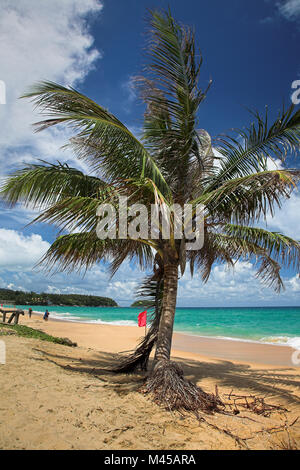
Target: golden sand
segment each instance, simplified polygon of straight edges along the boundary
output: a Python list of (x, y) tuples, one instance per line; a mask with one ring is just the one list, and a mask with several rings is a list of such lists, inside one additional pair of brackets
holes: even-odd
[[(187, 378), (195, 382), (207, 392), (214, 391), (216, 384), (222, 397), (230, 393), (263, 396), (268, 403), (284, 405), (289, 411), (283, 414), (276, 413), (268, 417), (259, 416), (244, 410), (237, 416), (216, 415), (204, 417), (208, 423), (200, 423), (193, 417), (171, 413), (159, 407), (138, 391), (145, 377), (141, 374), (133, 375), (114, 375), (105, 370), (117, 362), (117, 352), (133, 349), (143, 332), (142, 328), (52, 321), (44, 322), (40, 316), (33, 316), (30, 320), (27, 315), (21, 318), (21, 323), (40, 329), (56, 336), (67, 337), (78, 343), (78, 348), (73, 348), (38, 340), (10, 336), (0, 337), (5, 340), (7, 355), (6, 365), (0, 365), (0, 448), (7, 449), (180, 449), (276, 449), (287, 446), (300, 447), (300, 428), (298, 421), (289, 431), (273, 432), (286, 422), (293, 423), (300, 413), (299, 389), (300, 367), (292, 367), (290, 359), (292, 348), (195, 337), (175, 333), (171, 358), (181, 364)], [(234, 436), (247, 439), (238, 441)]]

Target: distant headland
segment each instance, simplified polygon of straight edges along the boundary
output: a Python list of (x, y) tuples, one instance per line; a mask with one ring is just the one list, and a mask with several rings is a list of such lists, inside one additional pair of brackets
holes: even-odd
[(7, 300), (13, 302), (17, 305), (43, 305), (47, 306), (51, 305), (62, 306), (76, 306), (99, 307), (117, 307), (118, 305), (113, 299), (106, 297), (88, 295), (70, 294), (59, 294), (41, 293), (17, 291), (8, 289), (0, 289), (0, 299), (4, 304)]
[(130, 307), (152, 307), (153, 305), (153, 301), (149, 300), (138, 300), (134, 302), (133, 302)]

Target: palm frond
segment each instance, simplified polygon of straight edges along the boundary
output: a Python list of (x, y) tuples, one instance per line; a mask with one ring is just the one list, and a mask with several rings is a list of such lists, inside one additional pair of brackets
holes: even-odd
[(108, 239), (102, 240), (98, 238), (96, 232), (92, 231), (62, 235), (55, 240), (50, 247), (39, 263), (46, 271), (54, 271), (52, 270), (72, 272), (74, 270), (84, 272), (98, 262), (103, 261), (112, 264), (116, 258), (126, 252), (130, 259), (138, 261), (143, 270), (152, 266), (153, 258), (152, 250), (147, 245), (143, 246), (140, 240), (135, 241), (131, 240), (114, 240)]
[(147, 370), (150, 354), (157, 340), (162, 307), (163, 287), (163, 270), (160, 259), (156, 256), (157, 267), (154, 268), (154, 273), (146, 277), (140, 285), (135, 296), (143, 300), (147, 300), (147, 322), (150, 326), (146, 335), (140, 342), (136, 349), (129, 355), (121, 359), (120, 364), (113, 369), (114, 372), (121, 373), (131, 373), (140, 368), (142, 370)]
[(257, 172), (249, 175), (233, 179), (226, 181), (215, 189), (210, 191), (206, 189), (203, 194), (190, 203), (194, 205), (201, 204), (205, 206), (207, 214), (216, 217), (226, 217), (227, 220), (233, 219), (239, 223), (253, 221), (265, 217), (268, 212), (273, 216), (275, 207), (281, 207), (282, 200), (288, 198), (300, 179), (300, 170), (285, 169), (287, 170), (278, 170)]
[(56, 165), (41, 161), (41, 164), (33, 164), (26, 167), (5, 178), (0, 188), (0, 196), (11, 207), (20, 202), (27, 206), (31, 206), (34, 208), (42, 208), (58, 202), (68, 197), (75, 197), (79, 196), (84, 197), (96, 197), (103, 190), (109, 191), (109, 186), (97, 177), (85, 175), (80, 171), (65, 164), (58, 163)]
[(35, 104), (49, 118), (35, 124), (36, 130), (39, 131), (58, 124), (68, 124), (78, 131), (77, 136), (72, 139), (69, 144), (77, 152), (79, 157), (87, 161), (94, 171), (109, 181), (119, 178), (146, 176), (152, 179), (163, 192), (168, 193), (169, 189), (159, 169), (149, 153), (138, 139), (128, 130), (126, 126), (113, 115), (95, 102), (72, 88), (67, 88), (52, 82), (43, 81), (37, 84), (27, 93), (22, 97), (32, 99)]
[(162, 14), (156, 11), (151, 12), (150, 23), (149, 56), (150, 62), (146, 67), (146, 76), (137, 78), (147, 107), (144, 124), (144, 143), (151, 150), (164, 174), (170, 187), (178, 193), (178, 199), (183, 201), (190, 187), (188, 170), (190, 161), (195, 160), (200, 168), (204, 168), (197, 144), (200, 140), (196, 130), (197, 112), (200, 104), (204, 99), (207, 93), (198, 87), (198, 82), (202, 59), (201, 55), (197, 55), (195, 48), (194, 35), (191, 29), (178, 24), (169, 13)]
[(201, 273), (203, 281), (208, 282), (213, 264), (217, 262), (233, 267), (237, 260), (252, 261), (257, 268), (256, 276), (265, 284), (269, 287), (273, 287), (276, 292), (280, 292), (283, 287), (283, 282), (280, 275), (281, 266), (277, 261), (270, 256), (268, 250), (255, 243), (236, 236), (232, 236), (222, 233), (216, 233), (208, 232), (206, 238), (205, 247), (198, 251), (188, 255), (193, 265), (196, 265)]
[(222, 228), (222, 230), (232, 237), (237, 237), (248, 243), (252, 243), (257, 246), (259, 246), (268, 253), (269, 253), (271, 257), (278, 261), (286, 267), (292, 267), (299, 272), (300, 268), (300, 242), (293, 239), (292, 238), (277, 232), (271, 232), (261, 228), (244, 226), (232, 224), (225, 224)]
[(280, 275), (281, 265), (274, 259), (270, 255), (269, 251), (263, 248), (258, 244), (236, 236), (231, 236), (224, 234), (216, 234), (215, 239), (216, 243), (222, 250), (226, 249), (227, 252), (233, 260), (241, 259), (250, 261), (254, 259), (254, 264), (257, 268), (256, 276), (266, 285), (273, 288), (278, 294), (284, 287), (283, 282)]
[(71, 197), (63, 199), (45, 210), (32, 221), (31, 224), (38, 223), (51, 223), (63, 230), (72, 231), (81, 230), (79, 231), (95, 230), (98, 222), (97, 211), (100, 202), (97, 198), (77, 196), (78, 197)]
[(298, 155), (300, 150), (300, 110), (294, 111), (296, 106), (292, 105), (286, 109), (284, 107), (274, 122), (270, 126), (267, 108), (264, 118), (257, 112), (253, 113), (255, 120), (246, 130), (236, 130), (236, 137), (225, 136), (217, 138), (218, 150), (223, 156), (220, 160), (220, 167), (215, 177), (211, 183), (213, 187), (233, 178), (240, 177), (251, 174), (255, 171), (259, 172), (268, 168), (268, 160), (276, 158), (283, 162), (287, 155)]

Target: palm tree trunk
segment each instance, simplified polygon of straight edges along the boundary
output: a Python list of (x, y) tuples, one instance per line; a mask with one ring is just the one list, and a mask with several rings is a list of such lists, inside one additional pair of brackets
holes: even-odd
[(168, 264), (164, 266), (164, 289), (162, 305), (162, 311), (160, 320), (158, 336), (153, 368), (155, 370), (158, 364), (162, 361), (169, 361), (170, 359), (173, 329), (177, 296), (178, 276), (178, 262), (173, 264)]
[(173, 263), (169, 263), (164, 266), (164, 290), (162, 304), (162, 309), (153, 368), (145, 384), (144, 393), (149, 393), (153, 395), (155, 402), (163, 405), (170, 410), (174, 409), (191, 411), (197, 414), (199, 410), (211, 413), (218, 410), (222, 403), (217, 395), (208, 394), (195, 384), (185, 379), (183, 370), (177, 363), (170, 361), (172, 338), (176, 304), (178, 280), (178, 264), (175, 260)]

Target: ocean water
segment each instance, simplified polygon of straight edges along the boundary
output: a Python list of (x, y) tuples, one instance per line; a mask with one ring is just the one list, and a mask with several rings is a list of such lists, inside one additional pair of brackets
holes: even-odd
[[(255, 341), (292, 346), (300, 350), (300, 307), (263, 307), (259, 308), (176, 308), (174, 331), (195, 335), (231, 339), (234, 340)], [(89, 307), (70, 307), (50, 306), (48, 309), (52, 318), (76, 322), (83, 322), (103, 324), (127, 325), (137, 328), (137, 317), (142, 308), (118, 307), (111, 308)], [(43, 313), (46, 307), (32, 306), (33, 310)], [(28, 306), (22, 306), (26, 311)]]

